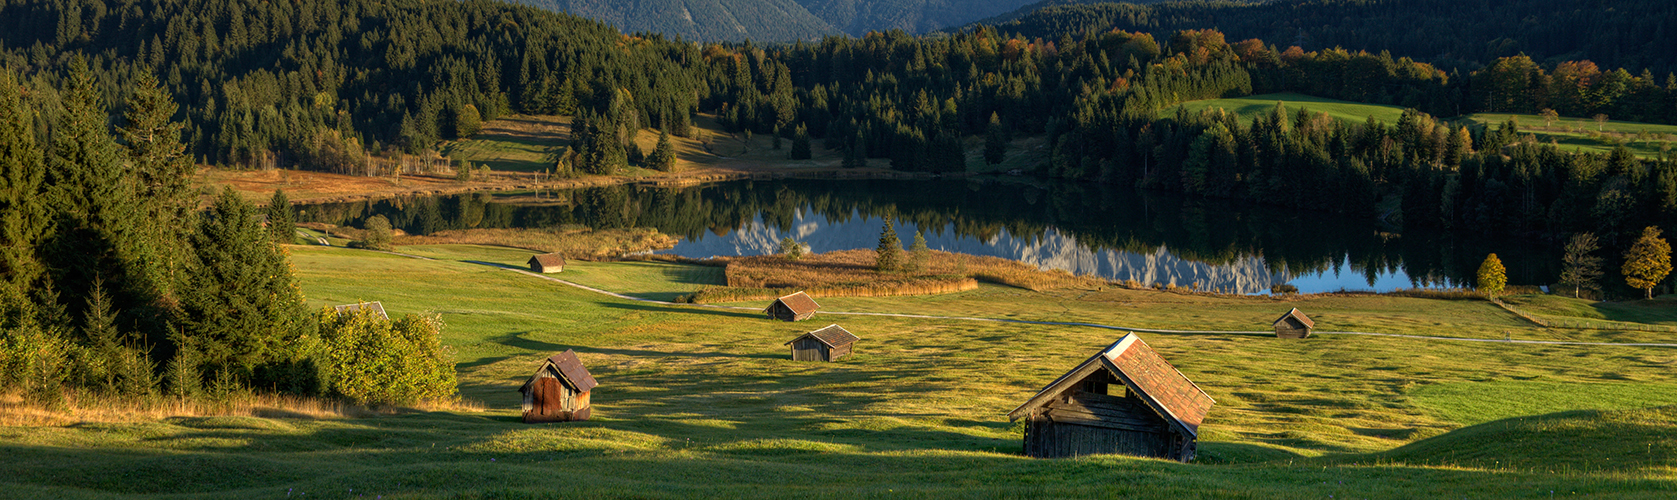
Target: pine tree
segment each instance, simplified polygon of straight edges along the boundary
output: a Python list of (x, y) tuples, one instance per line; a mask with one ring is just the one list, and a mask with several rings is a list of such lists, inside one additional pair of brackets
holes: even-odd
[(923, 272), (929, 267), (931, 253), (927, 242), (924, 237), (922, 232), (917, 230), (912, 244), (909, 251), (910, 255), (910, 269), (914, 272)]
[(126, 181), (133, 183), (134, 211), (144, 222), (136, 225), (134, 244), (139, 247), (139, 258), (145, 261), (143, 268), (152, 275), (147, 280), (157, 287), (160, 295), (169, 296), (182, 264), (182, 253), (175, 250), (184, 245), (189, 231), (188, 214), (197, 208), (196, 194), (191, 181), (194, 165), (180, 138), (182, 123), (171, 121), (177, 107), (169, 93), (159, 84), (150, 68), (139, 68), (134, 91), (127, 100), (123, 126), (119, 130), (130, 165), (131, 174)]
[[(284, 254), (257, 224), (254, 207), (230, 188), (225, 188), (208, 211), (200, 216), (196, 231), (191, 238), (192, 257), (186, 270), (186, 282), (180, 291), (179, 351), (190, 349), (211, 372), (233, 372), (246, 379), (263, 365), (297, 357), (307, 346), (301, 342), (312, 329), (301, 293)], [(265, 387), (264, 381), (250, 380)]]
[(284, 244), (289, 244), (294, 241), (296, 228), (291, 205), (283, 190), (276, 189), (266, 209), (268, 220), (268, 235), (275, 243)]
[(50, 231), (51, 221), (49, 212), (43, 198), (45, 177), (44, 159), (35, 141), (33, 110), (24, 104), (15, 75), (8, 70), (0, 70), (0, 330), (35, 324), (38, 319), (38, 305), (55, 301), (53, 297), (42, 297), (47, 270), (39, 253), (41, 244)]
[(806, 160), (812, 157), (809, 132), (803, 124), (799, 124), (795, 129), (791, 147), (789, 154), (789, 158), (793, 160)]
[(987, 164), (993, 165), (1002, 163), (1005, 158), (1008, 136), (1007, 131), (999, 119), (999, 115), (993, 112), (986, 130), (984, 157)]
[(654, 169), (667, 172), (674, 170), (676, 158), (675, 150), (670, 135), (667, 131), (661, 131), (653, 153), (650, 159), (650, 166)]
[(1597, 238), (1591, 233), (1574, 234), (1566, 243), (1563, 258), (1563, 267), (1560, 277), (1560, 284), (1574, 287), (1574, 298), (1579, 297), (1581, 289), (1598, 290), (1599, 286), (1598, 280), (1602, 274), (1602, 259), (1591, 254), (1599, 249)]
[(1625, 253), (1625, 262), (1621, 270), (1630, 286), (1645, 290), (1645, 298), (1652, 299), (1652, 289), (1660, 284), (1672, 270), (1671, 255), (1671, 248), (1668, 242), (1661, 238), (1661, 230), (1653, 225), (1645, 228), (1642, 235)]
[(904, 266), (901, 243), (894, 226), (891, 216), (887, 215), (884, 219), (884, 226), (877, 249), (876, 270), (880, 272), (894, 272), (901, 271)]
[(1488, 296), (1493, 297), (1504, 289), (1507, 280), (1505, 268), (1495, 253), (1490, 253), (1478, 269), (1476, 283), (1478, 290)]

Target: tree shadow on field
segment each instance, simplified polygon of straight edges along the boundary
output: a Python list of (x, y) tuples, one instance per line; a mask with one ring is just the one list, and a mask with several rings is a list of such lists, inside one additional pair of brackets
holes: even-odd
[(598, 302), (597, 305), (607, 308), (651, 312), (679, 314), (699, 314), (740, 318), (760, 319), (764, 317), (761, 313), (750, 312), (743, 310), (725, 309), (695, 306), (691, 307), (685, 307), (658, 305), (640, 302), (623, 303), (619, 302)]
[(639, 357), (664, 358), (677, 358), (681, 357), (696, 358), (725, 358), (748, 359), (784, 359), (790, 355), (752, 354), (737, 354), (722, 352), (668, 352), (645, 350), (598, 348), (576, 348), (578, 352)]

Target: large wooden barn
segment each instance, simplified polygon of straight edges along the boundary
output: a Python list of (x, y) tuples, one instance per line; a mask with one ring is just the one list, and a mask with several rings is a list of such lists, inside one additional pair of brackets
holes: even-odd
[(564, 257), (556, 253), (533, 255), (527, 262), (532, 272), (541, 273), (562, 273), (565, 263)]
[(783, 344), (791, 346), (792, 360), (797, 361), (835, 361), (853, 353), (852, 345), (860, 338), (835, 324), (821, 329), (806, 333)]
[(1294, 308), (1276, 320), (1273, 325), (1278, 338), (1301, 339), (1309, 337), (1313, 330), (1314, 322), (1298, 309)]
[(354, 304), (350, 304), (334, 306), (334, 312), (339, 315), (352, 314), (362, 310), (367, 310), (378, 316), (379, 318), (388, 320), (388, 316), (384, 309), (380, 301), (374, 301), (370, 302), (362, 302)]
[(785, 321), (800, 321), (812, 318), (820, 306), (810, 297), (802, 291), (778, 298), (763, 311), (769, 318)]
[(526, 423), (577, 421), (587, 420), (591, 416), (590, 390), (598, 385), (573, 351), (568, 349), (545, 360), (534, 374), (520, 389), (523, 395), (523, 418)]
[(1010, 420), (1026, 419), (1024, 454), (1043, 459), (1097, 454), (1122, 454), (1190, 461), (1195, 455), (1198, 428), (1215, 401), (1161, 357), (1132, 332), (1050, 384), (1025, 403), (1008, 414)]

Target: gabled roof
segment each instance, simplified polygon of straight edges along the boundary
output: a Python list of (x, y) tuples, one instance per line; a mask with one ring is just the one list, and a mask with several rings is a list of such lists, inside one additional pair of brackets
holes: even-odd
[(791, 340), (782, 345), (788, 345), (801, 339), (807, 337), (812, 337), (830, 347), (838, 347), (856, 342), (859, 338), (836, 324), (833, 324), (818, 330), (812, 331)]
[[(795, 314), (801, 315), (815, 312), (820, 307), (813, 299), (803, 292), (801, 291), (789, 295), (777, 298), (775, 302), (783, 304)], [(770, 308), (774, 305), (771, 303)]]
[(1296, 308), (1292, 308), (1289, 312), (1283, 315), (1273, 322), (1273, 325), (1278, 325), (1290, 317), (1294, 318), (1308, 328), (1314, 328), (1314, 322), (1303, 313)]
[(1106, 370), (1123, 383), (1152, 409), (1167, 421), (1197, 437), (1197, 429), (1215, 401), (1195, 384), (1162, 358), (1135, 334), (1130, 333), (1048, 385), (1029, 400), (1008, 414), (1010, 420), (1016, 420), (1031, 410), (1046, 405), (1056, 396), (1071, 388), (1099, 370)]
[(370, 302), (362, 302), (354, 304), (350, 304), (334, 306), (335, 314), (342, 315), (347, 313), (351, 314), (364, 309), (372, 311), (381, 318), (388, 319), (388, 316), (379, 301), (374, 301)]
[(563, 266), (565, 262), (564, 258), (559, 253), (551, 253), (532, 256), (528, 263), (535, 263), (545, 267)]
[(532, 383), (550, 364), (558, 371), (561, 377), (571, 385), (579, 392), (586, 392), (599, 385), (582, 364), (573, 350), (568, 349), (566, 351), (554, 355), (544, 361), (540, 368), (524, 384), (520, 391), (527, 391)]

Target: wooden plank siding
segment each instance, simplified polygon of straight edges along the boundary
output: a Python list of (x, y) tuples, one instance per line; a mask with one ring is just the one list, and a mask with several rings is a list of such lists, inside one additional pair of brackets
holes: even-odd
[(823, 343), (813, 338), (805, 337), (794, 342), (792, 346), (792, 356), (794, 361), (828, 361), (827, 357), (829, 348)]

